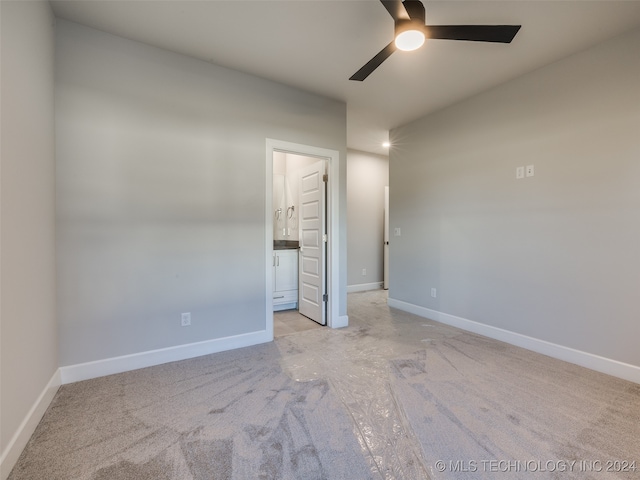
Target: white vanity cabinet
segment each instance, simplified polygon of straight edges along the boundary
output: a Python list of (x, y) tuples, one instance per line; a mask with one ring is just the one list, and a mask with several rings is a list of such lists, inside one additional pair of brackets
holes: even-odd
[(275, 311), (298, 308), (298, 249), (273, 250), (273, 310)]

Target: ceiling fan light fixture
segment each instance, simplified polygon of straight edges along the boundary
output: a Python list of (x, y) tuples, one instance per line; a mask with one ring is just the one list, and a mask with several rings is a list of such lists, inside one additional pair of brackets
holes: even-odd
[(425, 36), (423, 32), (418, 30), (407, 30), (397, 35), (395, 39), (395, 44), (398, 49), (405, 51), (410, 51), (415, 50), (419, 48), (424, 44), (425, 40)]
[(399, 49), (405, 51), (411, 51), (419, 48), (425, 43), (424, 24), (421, 19), (411, 19), (409, 20), (397, 20), (395, 27), (395, 46)]

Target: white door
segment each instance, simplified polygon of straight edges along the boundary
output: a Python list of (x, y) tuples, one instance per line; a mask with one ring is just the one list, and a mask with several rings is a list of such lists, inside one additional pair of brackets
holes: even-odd
[(384, 197), (384, 229), (383, 252), (383, 287), (385, 290), (389, 289), (389, 187), (385, 185)]
[(325, 271), (326, 245), (326, 224), (325, 220), (326, 202), (326, 184), (323, 178), (325, 171), (325, 161), (323, 160), (300, 170), (300, 186), (299, 190), (300, 200), (300, 240), (299, 283), (299, 312), (322, 325), (326, 325), (326, 304), (324, 299), (326, 291)]

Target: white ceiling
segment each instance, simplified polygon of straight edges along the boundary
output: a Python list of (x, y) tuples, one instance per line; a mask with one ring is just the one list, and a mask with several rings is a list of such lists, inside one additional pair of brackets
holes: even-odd
[(364, 82), (348, 81), (349, 77), (392, 40), (393, 20), (378, 0), (173, 0), (163, 1), (119, 0), (51, 0), (55, 15), (104, 31), (344, 101), (347, 105), (348, 147), (373, 153), (388, 154), (380, 144), (388, 138), (388, 130), (634, 28), (640, 26), (640, 0), (606, 0), (426, 1), (427, 24), (521, 24), (522, 28), (510, 45), (440, 40), (432, 40), (416, 52), (396, 52)]

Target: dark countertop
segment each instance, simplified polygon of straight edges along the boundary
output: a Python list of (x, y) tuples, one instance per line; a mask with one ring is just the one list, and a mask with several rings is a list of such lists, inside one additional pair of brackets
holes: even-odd
[(286, 240), (274, 240), (273, 245), (273, 249), (275, 250), (294, 249), (298, 249), (299, 247), (299, 243), (298, 241)]

